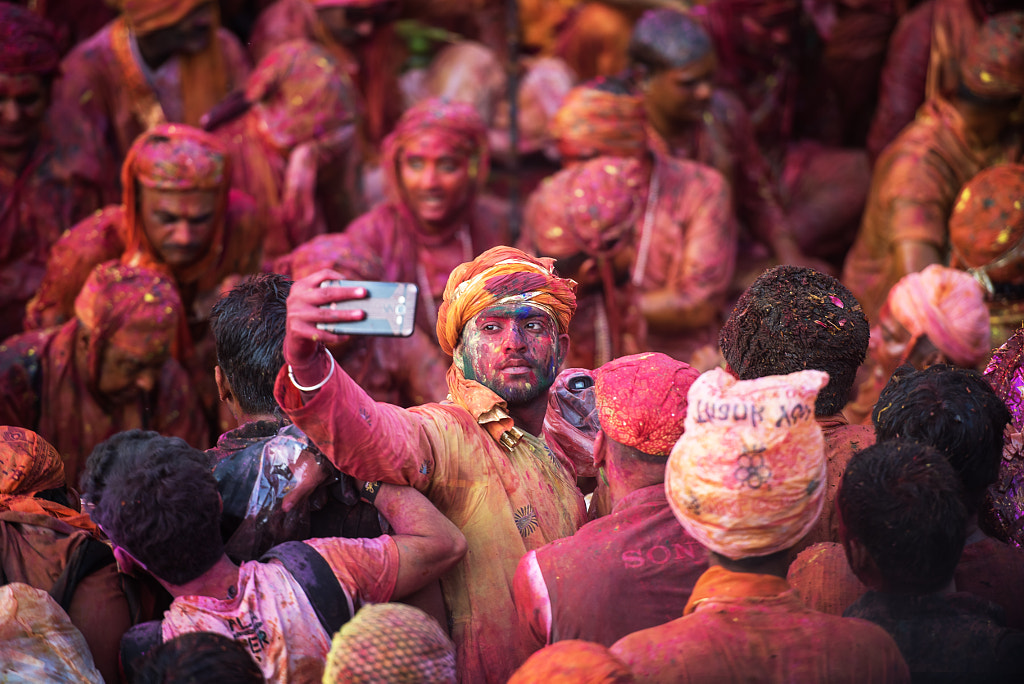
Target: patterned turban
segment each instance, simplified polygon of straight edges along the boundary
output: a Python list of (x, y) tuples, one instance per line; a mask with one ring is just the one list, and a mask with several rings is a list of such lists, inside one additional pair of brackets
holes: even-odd
[(400, 603), (366, 604), (334, 636), (322, 682), (326, 684), (369, 684), (379, 682), (415, 682), (425, 684), (455, 684), (455, 646), (434, 619), (417, 608)]
[(36, 74), (46, 76), (56, 74), (59, 68), (61, 57), (53, 27), (44, 19), (33, 12), (22, 7), (6, 3), (0, 3), (0, 74)]
[(223, 250), (224, 220), (230, 187), (231, 165), (227, 150), (217, 138), (196, 128), (182, 124), (161, 124), (140, 135), (129, 150), (122, 168), (123, 204), (125, 209), (126, 255), (140, 255), (139, 264), (151, 268), (162, 268), (162, 262), (145, 233), (138, 203), (138, 186), (167, 191), (211, 190), (217, 193), (215, 231), (207, 257), (176, 276), (181, 282), (190, 283), (200, 278), (216, 265)]
[(969, 48), (960, 65), (960, 73), (964, 86), (976, 95), (995, 100), (1010, 99), (1024, 94), (1024, 12), (1006, 12), (995, 15), (987, 20), (978, 32), (975, 41)]
[(486, 125), (475, 108), (470, 104), (450, 101), (440, 98), (430, 98), (416, 104), (404, 113), (392, 133), (383, 140), (382, 166), (387, 176), (389, 191), (393, 200), (400, 203), (404, 201), (399, 168), (401, 150), (406, 144), (427, 132), (439, 134), (444, 142), (453, 152), (471, 158), (471, 173), (474, 178), (474, 195), (478, 197), (487, 179), (490, 166), (490, 159)]
[(169, 357), (173, 353), (179, 325), (183, 318), (182, 304), (175, 285), (167, 278), (159, 273), (116, 262), (108, 262), (98, 266), (92, 271), (74, 302), (75, 315), (89, 335), (88, 364), (91, 379), (94, 383), (98, 380), (104, 348), (115, 333), (131, 329), (133, 336), (122, 335), (122, 347), (140, 360), (151, 361)]
[(283, 142), (287, 151), (302, 143), (318, 139), (351, 123), (355, 117), (357, 108), (353, 87), (329, 52), (320, 45), (302, 40), (294, 40), (279, 45), (261, 60), (248, 79), (245, 94), (246, 102), (273, 107), (286, 106), (286, 114), (265, 123), (274, 126), (273, 139)]
[(117, 3), (132, 29), (136, 34), (143, 35), (165, 28), (173, 26), (197, 8), (205, 4), (213, 4), (208, 0), (121, 0)]
[(740, 382), (719, 368), (703, 374), (690, 386), (685, 431), (672, 450), (666, 473), (666, 492), (671, 507), (685, 529), (709, 550), (734, 560), (768, 555), (794, 546), (816, 522), (823, 506), (826, 480), (825, 437), (813, 414), (817, 393), (828, 381), (828, 373), (810, 370)]
[(63, 505), (34, 497), (38, 492), (65, 487), (65, 473), (62, 458), (51, 444), (35, 432), (24, 428), (9, 426), (0, 426), (0, 511), (10, 510), (20, 512), (41, 514), (60, 519), (82, 529), (95, 531), (95, 526), (86, 516)]
[(904, 276), (890, 291), (887, 301), (890, 312), (911, 334), (915, 340), (924, 335), (952, 362), (965, 367), (974, 367), (991, 353), (991, 334), (987, 309), (982, 288), (970, 275), (962, 271), (933, 264), (921, 271)]
[(672, 9), (657, 9), (645, 11), (634, 27), (629, 49), (632, 60), (645, 63), (657, 62), (668, 68), (680, 68), (702, 59), (714, 50), (711, 38), (700, 22), (689, 15)]
[(545, 310), (557, 324), (560, 334), (567, 334), (570, 322), (576, 309), (576, 282), (556, 276), (552, 259), (532, 257), (512, 247), (499, 246), (489, 249), (472, 261), (459, 265), (450, 274), (438, 313), (437, 334), (442, 351), (452, 357), (464, 326), (488, 307), (510, 303), (525, 303)]
[(630, 684), (636, 680), (629, 668), (617, 658), (604, 645), (578, 640), (564, 640), (545, 647), (531, 655), (523, 665), (508, 679), (508, 684), (533, 684), (540, 682), (547, 684)]
[(538, 253), (558, 259), (582, 253), (590, 256), (611, 255), (632, 242), (636, 225), (640, 220), (645, 204), (643, 167), (638, 160), (601, 157), (566, 169), (544, 180), (531, 198), (525, 219), (526, 231)]
[(1024, 186), (1024, 165), (998, 165), (981, 171), (962, 189), (949, 220), (950, 239), (953, 253), (961, 264), (969, 269), (991, 293), (993, 281), (1003, 283), (1018, 283), (1024, 276)]
[(687, 395), (691, 386), (700, 374), (693, 368), (664, 354), (651, 352), (618, 358), (605, 364), (595, 371), (596, 406), (602, 430), (609, 438), (647, 454), (667, 457), (684, 430), (684, 423), (687, 413)]
[(647, 151), (646, 116), (643, 99), (637, 95), (608, 92), (599, 88), (597, 83), (592, 82), (577, 87), (569, 92), (550, 124), (551, 137), (556, 141), (562, 159), (587, 159), (598, 156), (641, 158)]

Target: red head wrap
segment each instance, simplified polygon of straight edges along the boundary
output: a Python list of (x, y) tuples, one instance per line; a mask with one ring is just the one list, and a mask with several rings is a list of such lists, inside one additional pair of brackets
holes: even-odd
[(91, 382), (96, 384), (101, 370), (102, 353), (111, 336), (129, 327), (135, 334), (129, 342), (129, 351), (140, 360), (155, 360), (169, 357), (174, 350), (179, 323), (183, 320), (182, 304), (175, 285), (160, 273), (115, 262), (98, 265), (91, 273), (75, 301), (75, 316), (89, 335), (88, 364)]
[(211, 0), (120, 0), (119, 5), (130, 26), (135, 33), (142, 35), (175, 25), (197, 8), (205, 4), (212, 4)]
[(404, 200), (399, 168), (401, 151), (407, 143), (426, 132), (439, 133), (454, 152), (470, 158), (471, 170), (475, 183), (475, 195), (479, 195), (488, 177), (490, 160), (486, 126), (474, 107), (466, 103), (452, 102), (439, 98), (431, 98), (418, 103), (405, 112), (392, 133), (384, 140), (382, 165), (387, 176), (389, 191), (394, 201), (402, 205)]
[(690, 387), (700, 374), (687, 364), (660, 353), (645, 353), (619, 358), (605, 364), (595, 371), (596, 405), (602, 430), (608, 437), (624, 445), (654, 456), (667, 456), (683, 432), (687, 409), (687, 396)]
[(1007, 12), (998, 14), (988, 19), (982, 26), (960, 65), (960, 75), (965, 87), (978, 96), (997, 100), (1017, 97), (1024, 94), (1024, 12)]
[(642, 157), (647, 151), (646, 115), (642, 98), (635, 95), (606, 92), (597, 88), (592, 84), (585, 84), (575, 88), (569, 92), (550, 124), (551, 134), (563, 159), (586, 159), (603, 155), (619, 157)]
[(991, 282), (1018, 283), (1024, 278), (1024, 165), (998, 165), (981, 171), (962, 189), (949, 220), (950, 239), (953, 252), (962, 265), (972, 270), (990, 288)]
[(218, 261), (223, 250), (224, 221), (231, 174), (230, 160), (226, 149), (218, 139), (202, 131), (183, 124), (163, 124), (155, 127), (139, 136), (130, 148), (122, 168), (123, 202), (125, 209), (125, 257), (137, 265), (164, 270), (165, 266), (147, 237), (138, 208), (138, 186), (143, 186), (159, 190), (176, 191), (210, 190), (217, 193), (215, 230), (207, 257), (176, 276), (181, 282), (192, 283), (208, 273)]
[(60, 519), (74, 526), (91, 531), (96, 529), (88, 517), (63, 505), (34, 497), (35, 493), (65, 487), (64, 465), (61, 457), (50, 443), (33, 431), (21, 427), (0, 426), (0, 511), (8, 510), (46, 515)]
[(61, 58), (53, 28), (46, 20), (24, 8), (5, 2), (0, 4), (0, 73), (9, 74), (27, 74), (52, 75), (58, 71)]

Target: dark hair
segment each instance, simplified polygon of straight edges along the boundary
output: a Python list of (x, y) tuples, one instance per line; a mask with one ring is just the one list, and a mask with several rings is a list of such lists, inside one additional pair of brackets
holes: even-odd
[(809, 369), (829, 372), (829, 382), (819, 393), (815, 406), (816, 416), (829, 416), (838, 413), (850, 398), (857, 371), (867, 353), (870, 328), (859, 302), (845, 286), (832, 276), (811, 269), (792, 266), (779, 266), (763, 272), (740, 297), (720, 332), (719, 342), (724, 358), (740, 379), (749, 380), (771, 375), (781, 375)]
[[(98, 479), (90, 473), (88, 483), (103, 482), (101, 491), (86, 490), (89, 500), (96, 505), (91, 517), (101, 526), (113, 543), (125, 549), (158, 578), (174, 585), (181, 585), (193, 580), (212, 567), (224, 552), (220, 531), (220, 500), (207, 455), (191, 447), (181, 439), (156, 435), (141, 444), (139, 440), (123, 440), (119, 443), (127, 448), (123, 459), (115, 450), (103, 476)], [(86, 472), (95, 464), (91, 455)]]
[(701, 24), (691, 16), (672, 9), (658, 9), (645, 12), (634, 27), (628, 50), (629, 58), (633, 65), (644, 67), (651, 74), (670, 69), (682, 68), (702, 58), (714, 49), (710, 36)]
[(997, 479), (1002, 456), (1004, 428), (1011, 419), (1005, 404), (979, 372), (943, 364), (936, 364), (919, 371), (906, 364), (897, 369), (880, 395), (872, 414), (878, 441), (901, 439), (919, 442), (935, 448), (946, 457), (961, 480), (968, 509), (972, 513), (978, 510), (987, 487)]
[(286, 330), (287, 302), (292, 282), (287, 276), (272, 273), (253, 276), (234, 288), (217, 302), (211, 311), (210, 324), (215, 339), (218, 364), (221, 368), (242, 411), (250, 415), (277, 414), (280, 410), (274, 398), (274, 385), (276, 377), (284, 363), (283, 344)]
[(261, 671), (246, 648), (240, 643), (226, 636), (210, 632), (193, 632), (175, 637), (158, 645), (144, 656), (132, 684), (263, 684), (265, 680)]
[(857, 541), (864, 546), (876, 564), (888, 591), (926, 593), (937, 591), (944, 587), (952, 578), (964, 546), (968, 514), (960, 495), (960, 485), (951, 465), (932, 447), (911, 442), (891, 441), (874, 445), (854, 455), (847, 466), (840, 487), (837, 504), (848, 539)]
[(129, 472), (135, 468), (135, 464), (144, 458), (153, 439), (162, 437), (158, 432), (133, 429), (116, 434), (94, 447), (85, 464), (85, 468), (80, 477), (80, 486), (81, 496), (91, 504), (99, 504), (107, 479), (113, 474)]

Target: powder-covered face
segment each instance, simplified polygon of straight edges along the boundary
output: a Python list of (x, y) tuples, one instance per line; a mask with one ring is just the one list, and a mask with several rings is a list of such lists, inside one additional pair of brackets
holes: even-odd
[(712, 80), (717, 66), (716, 56), (712, 51), (702, 58), (680, 68), (662, 70), (648, 80), (645, 97), (649, 106), (661, 113), (662, 118), (683, 121), (698, 121), (707, 109), (713, 92)]
[[(174, 333), (173, 326), (162, 332), (153, 330), (152, 325), (129, 321), (127, 326), (114, 332), (104, 345), (100, 366), (100, 376), (96, 383), (98, 391), (114, 404), (123, 404), (134, 399), (142, 393), (148, 393), (158, 385), (162, 369), (170, 354), (170, 339)], [(149, 341), (140, 347), (140, 339)]]
[(427, 131), (406, 144), (401, 153), (399, 167), (401, 183), (409, 208), (424, 225), (440, 229), (449, 225), (460, 216), (469, 198), (472, 181), (468, 158), (448, 142), (437, 132)]
[(460, 364), (467, 379), (476, 380), (493, 391), (511, 405), (528, 403), (544, 394), (553, 384), (567, 350), (568, 336), (559, 334), (557, 324), (547, 312), (528, 303), (520, 304), (502, 304), (487, 308), (465, 326), (459, 346), (455, 349), (455, 361)]
[(215, 222), (216, 216), (217, 192), (210, 190), (180, 191), (176, 190), (161, 190), (142, 186), (140, 190), (140, 212), (144, 229), (151, 244), (164, 262), (173, 268), (186, 268), (202, 260), (209, 250), (216, 230)]
[(49, 80), (35, 74), (12, 74), (0, 72), (0, 150), (17, 150), (30, 146), (37, 139), (49, 102)]

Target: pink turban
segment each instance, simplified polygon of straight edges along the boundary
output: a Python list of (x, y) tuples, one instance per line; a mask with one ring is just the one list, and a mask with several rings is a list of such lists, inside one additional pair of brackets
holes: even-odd
[(887, 301), (890, 313), (916, 338), (926, 335), (945, 356), (958, 365), (974, 367), (991, 353), (989, 319), (982, 288), (970, 275), (962, 271), (933, 264), (921, 271), (904, 276), (890, 291)]
[(988, 19), (982, 26), (961, 62), (960, 73), (964, 85), (974, 94), (991, 99), (1006, 99), (1024, 95), (1024, 11), (998, 13)]
[(666, 472), (666, 495), (675, 515), (690, 534), (711, 551), (735, 560), (768, 555), (794, 546), (814, 526), (823, 506), (827, 473), (823, 432), (814, 417), (815, 397), (828, 381), (828, 373), (811, 370), (741, 382), (719, 368), (703, 374), (690, 386), (685, 431), (672, 450)]
[(1018, 283), (1024, 276), (1024, 164), (1000, 164), (981, 171), (963, 187), (949, 219), (950, 241), (952, 250), (959, 262), (955, 265), (967, 267), (991, 289), (991, 283)]
[(602, 430), (611, 439), (650, 455), (667, 456), (684, 431), (684, 423), (687, 413), (687, 393), (700, 373), (687, 364), (660, 353), (644, 353), (619, 358), (605, 364), (595, 371), (596, 405)]
[(9, 74), (28, 74), (51, 75), (58, 71), (61, 58), (53, 28), (47, 21), (33, 12), (22, 7), (6, 3), (0, 3), (0, 73)]

